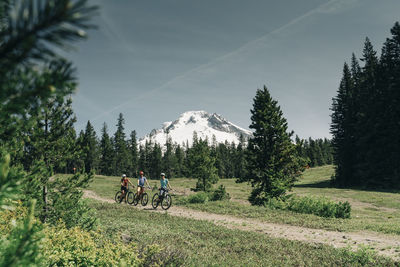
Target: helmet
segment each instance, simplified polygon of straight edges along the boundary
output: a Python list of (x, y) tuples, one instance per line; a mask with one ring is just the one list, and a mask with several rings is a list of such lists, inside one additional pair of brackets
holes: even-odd
[(126, 174), (122, 174), (122, 177), (125, 178), (126, 176)]
[(165, 173), (162, 173), (159, 175), (164, 176), (165, 176)]
[(139, 174), (142, 175), (144, 174), (143, 171), (140, 171)]

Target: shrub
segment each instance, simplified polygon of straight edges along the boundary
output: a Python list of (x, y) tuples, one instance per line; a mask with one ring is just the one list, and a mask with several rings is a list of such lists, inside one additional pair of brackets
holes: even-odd
[(362, 245), (355, 251), (353, 251), (349, 248), (345, 248), (341, 249), (341, 251), (343, 255), (343, 257), (347, 259), (349, 264), (352, 264), (358, 266), (363, 266), (376, 262), (376, 258), (378, 257), (377, 253), (374, 250), (367, 246)]
[(340, 218), (350, 218), (351, 208), (351, 207), (350, 203), (346, 201), (347, 202), (339, 202), (337, 205), (336, 210), (335, 217)]
[[(20, 202), (14, 210), (0, 210), (0, 234), (2, 237), (0, 240), (0, 266), (119, 266), (178, 266), (182, 265), (185, 259), (183, 255), (167, 249), (163, 249), (156, 245), (145, 246), (141, 250), (132, 242), (125, 243), (118, 237), (111, 240), (105, 236), (102, 232), (93, 230), (89, 231), (76, 227), (68, 228), (61, 220), (54, 226), (49, 226), (49, 224), (43, 224), (38, 220), (33, 217), (33, 208), (25, 208)], [(28, 235), (30, 240), (25, 239)]]
[(279, 209), (283, 210), (287, 209), (287, 202), (286, 202), (281, 198), (272, 198), (265, 204), (271, 209)]
[(135, 266), (139, 265), (139, 261), (136, 247), (133, 243), (125, 244), (112, 242), (103, 237), (99, 232), (92, 231), (88, 232), (76, 227), (69, 229), (60, 224), (59, 226), (46, 228), (46, 242), (44, 242), (44, 251), (48, 266), (118, 266), (122, 261), (126, 264)]
[(187, 258), (187, 257), (182, 251), (178, 251), (172, 248), (166, 248), (162, 249), (157, 245), (153, 245), (151, 246), (147, 246), (139, 249), (140, 254), (138, 255), (141, 260), (141, 266), (182, 266)]
[(226, 200), (230, 199), (230, 197), (229, 193), (226, 192), (226, 188), (222, 185), (220, 185), (215, 191), (211, 192), (210, 197), (210, 199), (211, 201)]
[(204, 203), (208, 201), (209, 199), (209, 195), (205, 192), (198, 192), (198, 193), (188, 196), (187, 201), (189, 203)]
[(349, 202), (342, 202), (336, 203), (326, 198), (322, 197), (298, 196), (291, 195), (283, 199), (270, 199), (266, 204), (269, 208), (277, 209), (288, 210), (300, 213), (313, 214), (321, 217), (334, 218), (350, 218), (351, 208)]
[(41, 246), (40, 245), (43, 239), (42, 224), (36, 221), (33, 215), (34, 213), (35, 201), (31, 201), (28, 209), (21, 207), (21, 204), (17, 205), (17, 209), (13, 211), (0, 209), (0, 219), (1, 223), (0, 232), (1, 236), (0, 243), (0, 266), (43, 266), (44, 260), (41, 250)]

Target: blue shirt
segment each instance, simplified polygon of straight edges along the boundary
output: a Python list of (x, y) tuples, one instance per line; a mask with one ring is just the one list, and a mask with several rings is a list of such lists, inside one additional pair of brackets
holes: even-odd
[(161, 186), (162, 188), (167, 189), (168, 179), (165, 178), (164, 180), (162, 179), (160, 180)]
[(141, 177), (143, 178), (139, 178), (139, 186), (144, 186), (146, 179), (147, 181), (146, 177)]

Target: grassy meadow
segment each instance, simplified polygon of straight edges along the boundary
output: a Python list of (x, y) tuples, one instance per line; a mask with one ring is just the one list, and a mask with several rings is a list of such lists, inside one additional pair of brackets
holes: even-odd
[(90, 206), (96, 210), (102, 232), (111, 239), (119, 239), (123, 236), (141, 247), (157, 244), (164, 250), (158, 257), (162, 257), (164, 262), (173, 265), (196, 266), (375, 266), (396, 266), (395, 261), (372, 254), (370, 250), (360, 250), (354, 253), (347, 249), (338, 249), (325, 245), (315, 245), (278, 238), (270, 238), (266, 234), (237, 230), (232, 230), (222, 226), (217, 226), (210, 222), (171, 216), (166, 213), (155, 213), (131, 208), (125, 205), (102, 203), (90, 199)]
[[(200, 266), (371, 266), (398, 266), (398, 263), (386, 258), (376, 256), (371, 247), (352, 252), (348, 249), (338, 249), (325, 245), (318, 245), (270, 237), (262, 233), (229, 229), (223, 226), (217, 226), (210, 222), (171, 216), (166, 213), (154, 213), (130, 208), (126, 205), (103, 203), (89, 199), (90, 206), (95, 208), (102, 232), (111, 239), (119, 238), (123, 235), (142, 247), (156, 244), (163, 249), (163, 261), (173, 265)], [(230, 195), (230, 200), (191, 204), (184, 200), (187, 196), (195, 193), (189, 189), (195, 187), (196, 179), (180, 178), (171, 178), (170, 182), (175, 191), (173, 195), (173, 206), (176, 205), (217, 214), (227, 214), (245, 218), (254, 218), (262, 221), (338, 231), (369, 231), (400, 235), (400, 195), (396, 193), (331, 188), (329, 181), (334, 170), (332, 166), (324, 166), (306, 170), (302, 178), (296, 184), (291, 193), (301, 195), (323, 196), (336, 201), (349, 201), (352, 206), (351, 219), (324, 218), (308, 214), (301, 214), (285, 210), (276, 210), (265, 207), (251, 206), (247, 200), (251, 187), (247, 184), (237, 184), (234, 179), (220, 179), (217, 185), (223, 184)], [(116, 191), (120, 189), (120, 178), (97, 175), (89, 189), (104, 198), (113, 199)], [(150, 185), (155, 188), (159, 186), (159, 180), (149, 180)], [(157, 190), (147, 190), (151, 198)], [(136, 179), (130, 179), (136, 185)]]
[[(400, 194), (387, 192), (367, 191), (356, 189), (345, 189), (331, 188), (329, 180), (334, 171), (333, 166), (324, 166), (306, 170), (303, 176), (296, 184), (291, 193), (300, 195), (319, 196), (323, 196), (336, 201), (350, 201), (352, 208), (351, 219), (325, 218), (310, 214), (302, 214), (284, 210), (276, 210), (264, 207), (252, 206), (247, 201), (251, 186), (245, 183), (244, 184), (236, 183), (234, 179), (220, 179), (217, 185), (223, 184), (231, 197), (231, 200), (225, 201), (207, 202), (203, 204), (191, 204), (183, 201), (184, 195), (193, 194), (189, 189), (195, 187), (196, 179), (180, 178), (174, 178), (170, 179), (171, 186), (178, 192), (173, 199), (173, 205), (181, 205), (193, 209), (220, 214), (226, 214), (248, 218), (255, 218), (266, 222), (281, 223), (312, 228), (340, 231), (369, 231), (400, 235)], [(119, 177), (96, 176), (90, 188), (102, 197), (113, 198), (116, 191), (119, 190)], [(155, 187), (159, 186), (159, 180), (151, 180), (150, 185)], [(148, 190), (151, 199), (153, 192)], [(135, 185), (136, 180), (131, 179)]]

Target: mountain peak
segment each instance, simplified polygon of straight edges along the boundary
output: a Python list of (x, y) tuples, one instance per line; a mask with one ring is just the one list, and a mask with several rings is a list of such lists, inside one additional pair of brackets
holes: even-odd
[(166, 143), (167, 138), (171, 138), (173, 143), (182, 144), (187, 142), (191, 145), (193, 136), (193, 132), (196, 132), (198, 137), (203, 139), (207, 138), (211, 141), (214, 135), (217, 143), (228, 141), (229, 143), (233, 142), (238, 144), (239, 142), (240, 135), (243, 135), (246, 139), (251, 135), (250, 131), (242, 128), (228, 121), (220, 115), (216, 113), (211, 114), (203, 110), (198, 111), (188, 111), (181, 114), (178, 119), (172, 122), (164, 122), (162, 128), (152, 130), (150, 134), (139, 140), (139, 144), (144, 145), (146, 141), (156, 142), (162, 145)]

